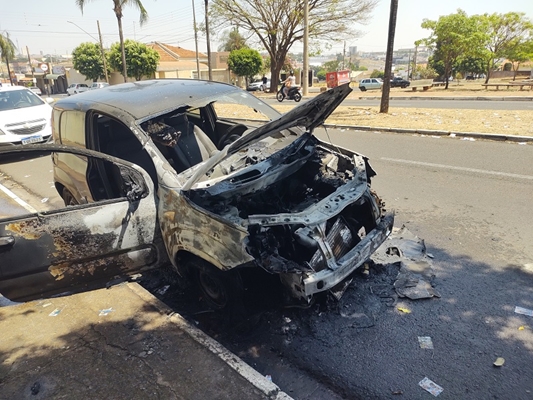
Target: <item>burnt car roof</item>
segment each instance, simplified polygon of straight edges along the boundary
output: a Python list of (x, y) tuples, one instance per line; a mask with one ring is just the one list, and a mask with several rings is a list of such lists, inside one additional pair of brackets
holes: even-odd
[(215, 97), (224, 93), (241, 92), (242, 90), (238, 87), (220, 82), (186, 79), (158, 79), (126, 83), (105, 87), (98, 90), (86, 91), (58, 101), (55, 105), (62, 108), (82, 108), (81, 104), (97, 103), (104, 104), (126, 111), (136, 120), (140, 120), (152, 115), (158, 114), (167, 109), (175, 109), (181, 106), (196, 106), (205, 105), (204, 99)]

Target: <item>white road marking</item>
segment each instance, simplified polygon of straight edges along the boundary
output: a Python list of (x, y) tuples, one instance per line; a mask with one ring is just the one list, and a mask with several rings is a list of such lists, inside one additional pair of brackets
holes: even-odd
[(520, 179), (533, 180), (533, 176), (529, 175), (525, 175), (494, 171), (463, 167), (460, 167), (448, 165), (431, 163), (416, 161), (381, 157), (381, 160), (404, 164), (423, 166), (453, 170), (477, 173), (497, 176), (501, 176)]
[(33, 208), (33, 207), (25, 202), (12, 192), (4, 186), (0, 184), (0, 190), (4, 192), (6, 194), (12, 199), (27, 210), (28, 211), (32, 213), (36, 213), (38, 211), (37, 210)]

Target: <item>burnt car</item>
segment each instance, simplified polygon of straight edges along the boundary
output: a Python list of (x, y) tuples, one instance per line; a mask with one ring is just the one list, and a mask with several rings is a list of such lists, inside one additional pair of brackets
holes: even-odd
[[(42, 228), (42, 216), (16, 222), (0, 220), (0, 236), (5, 242), (1, 265), (0, 292), (12, 300), (28, 299), (72, 289), (76, 283), (120, 276), (161, 266), (168, 260), (180, 275), (194, 278), (206, 300), (215, 308), (226, 307), (239, 291), (240, 275), (245, 269), (256, 268), (278, 276), (288, 297), (299, 304), (309, 304), (315, 294), (338, 288), (381, 245), (392, 229), (394, 214), (384, 211), (382, 202), (369, 185), (374, 172), (365, 156), (318, 139), (313, 133), (352, 90), (346, 84), (332, 89), (282, 115), (256, 97), (231, 85), (214, 82), (178, 79), (144, 81), (111, 86), (57, 101), (53, 111), (53, 137), (56, 148), (52, 156), (55, 187), (68, 207), (56, 215), (55, 229), (74, 218), (77, 229), (60, 231)], [(39, 243), (49, 252), (31, 278), (16, 270)], [(14, 278), (5, 284), (11, 274)]]

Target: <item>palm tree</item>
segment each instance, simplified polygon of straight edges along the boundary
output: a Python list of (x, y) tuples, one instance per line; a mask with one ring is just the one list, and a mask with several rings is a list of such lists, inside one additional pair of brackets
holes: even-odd
[(6, 31), (2, 32), (4, 33), (0, 33), (0, 57), (4, 58), (6, 63), (8, 72), (9, 80), (10, 84), (12, 84), (11, 73), (9, 65), (9, 58), (13, 59), (15, 55), (15, 45), (9, 37), (9, 33)]
[[(113, 10), (114, 10), (118, 23), (119, 30), (119, 34), (122, 56), (123, 70), (124, 82), (128, 81), (127, 80), (127, 74), (126, 61), (124, 41), (123, 35), (122, 22), (121, 20), (123, 16), (122, 10), (124, 6), (131, 5), (139, 9), (140, 13), (140, 17), (139, 21), (141, 26), (146, 22), (148, 18), (148, 14), (141, 1), (139, 0), (113, 0), (114, 6)], [(76, 3), (80, 8), (83, 14), (83, 9), (86, 3), (92, 0), (76, 0)]]

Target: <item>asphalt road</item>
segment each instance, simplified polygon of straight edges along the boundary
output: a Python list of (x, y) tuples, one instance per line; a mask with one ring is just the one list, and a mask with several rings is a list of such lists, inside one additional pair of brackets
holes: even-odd
[[(432, 254), (436, 288), (442, 297), (415, 301), (397, 298), (391, 288), (397, 272), (393, 265), (371, 270), (369, 278), (359, 275), (339, 303), (329, 301), (305, 310), (271, 310), (250, 319), (248, 329), (237, 334), (235, 325), (224, 324), (224, 318), (190, 315), (202, 327), (264, 374), (272, 374), (272, 379), (295, 398), (311, 398), (390, 399), (394, 398), (421, 399), (432, 397), (417, 384), (426, 377), (443, 387), (440, 399), (531, 399), (533, 395), (533, 318), (515, 313), (515, 306), (533, 309), (533, 266), (525, 266), (533, 262), (533, 237), (531, 200), (533, 196), (533, 146), (429, 137), (330, 130), (329, 135), (334, 143), (355, 149), (369, 156), (378, 174), (372, 184), (390, 209), (396, 209), (396, 226), (406, 225), (410, 231), (425, 240), (428, 252)], [(310, 394), (308, 385), (301, 383), (294, 371), (295, 366), (323, 384)], [(418, 336), (431, 336), (434, 350), (420, 349)], [(498, 356), (506, 360), (503, 367), (492, 366)], [(336, 395), (324, 392), (323, 386), (330, 388)], [(410, 313), (402, 313), (398, 308), (409, 309)]]
[[(339, 303), (328, 301), (306, 310), (269, 308), (251, 317), (245, 330), (223, 315), (189, 313), (188, 317), (265, 375), (271, 375), (274, 382), (294, 398), (413, 399), (432, 398), (418, 384), (425, 376), (444, 388), (439, 399), (532, 399), (533, 392), (533, 317), (514, 313), (515, 306), (533, 309), (533, 265), (533, 237), (531, 200), (533, 196), (533, 146), (492, 142), (365, 132), (330, 130), (329, 135), (333, 143), (354, 149), (368, 156), (378, 176), (373, 179), (373, 187), (385, 201), (388, 209), (396, 210), (396, 226), (406, 225), (409, 230), (423, 239), (433, 257), (433, 267), (436, 274), (435, 285), (442, 298), (414, 301), (396, 298), (391, 286), (397, 271), (393, 266), (371, 269), (369, 277), (358, 276)], [(42, 158), (9, 171), (17, 180), (40, 171), (49, 172), (49, 160)], [(44, 177), (41, 186), (35, 190), (36, 198), (47, 197), (51, 189)], [(418, 336), (431, 336), (434, 350), (420, 349)], [(500, 368), (492, 366), (497, 357), (505, 357), (505, 364)], [(309, 380), (309, 376), (321, 384), (315, 387)], [(397, 307), (408, 309), (410, 313), (402, 313)], [(268, 292), (261, 297), (268, 302)]]
[[(390, 106), (397, 107), (414, 108), (455, 109), (500, 110), (533, 110), (533, 101), (487, 100), (427, 100), (416, 100), (400, 99), (402, 100), (390, 99)], [(342, 106), (364, 107), (381, 105), (379, 99), (372, 100), (370, 99), (361, 98), (359, 99), (347, 99), (342, 102)], [(271, 105), (279, 104), (279, 102), (273, 98), (266, 98), (265, 101)], [(289, 101), (285, 100), (282, 104), (287, 104), (296, 105), (295, 101)], [(305, 97), (302, 102), (306, 101)]]

